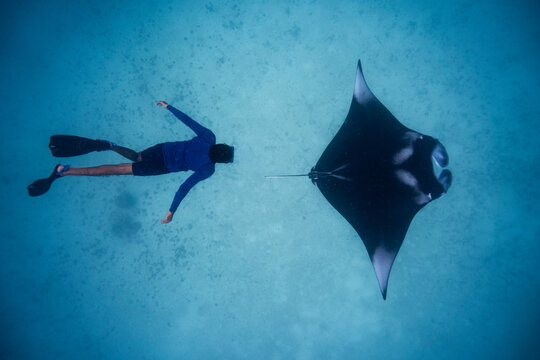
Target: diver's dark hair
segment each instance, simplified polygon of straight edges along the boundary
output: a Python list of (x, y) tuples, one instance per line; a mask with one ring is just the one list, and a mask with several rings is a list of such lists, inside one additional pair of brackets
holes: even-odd
[(229, 163), (233, 162), (234, 154), (234, 148), (228, 145), (224, 144), (216, 144), (211, 146), (209, 152), (209, 156), (212, 162), (217, 163)]

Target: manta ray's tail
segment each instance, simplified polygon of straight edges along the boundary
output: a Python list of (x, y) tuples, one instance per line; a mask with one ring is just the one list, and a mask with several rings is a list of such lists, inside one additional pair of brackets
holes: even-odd
[(334, 174), (348, 167), (351, 163), (347, 163), (331, 171), (319, 171), (315, 170), (315, 167), (311, 169), (310, 173), (306, 174), (279, 175), (269, 175), (264, 178), (276, 178), (295, 177), (308, 176), (314, 183), (320, 178), (329, 177), (333, 177), (341, 180), (352, 181), (351, 179), (342, 175)]
[(293, 175), (288, 174), (286, 175), (268, 175), (264, 177), (267, 178), (278, 178), (295, 177), (308, 176), (311, 174), (291, 174)]

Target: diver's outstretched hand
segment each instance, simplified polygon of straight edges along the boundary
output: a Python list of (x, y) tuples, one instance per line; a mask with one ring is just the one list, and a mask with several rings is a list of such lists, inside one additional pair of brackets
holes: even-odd
[(164, 101), (157, 101), (156, 105), (159, 106), (164, 106), (162, 107), (166, 108), (170, 105)]
[(169, 211), (166, 216), (165, 219), (161, 220), (161, 224), (162, 222), (163, 224), (171, 222), (173, 218), (174, 213)]

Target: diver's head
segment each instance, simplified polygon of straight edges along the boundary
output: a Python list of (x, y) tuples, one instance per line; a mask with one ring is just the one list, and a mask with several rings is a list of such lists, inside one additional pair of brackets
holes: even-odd
[(209, 156), (212, 162), (217, 163), (232, 163), (234, 159), (234, 147), (224, 144), (216, 144), (211, 146), (209, 152)]

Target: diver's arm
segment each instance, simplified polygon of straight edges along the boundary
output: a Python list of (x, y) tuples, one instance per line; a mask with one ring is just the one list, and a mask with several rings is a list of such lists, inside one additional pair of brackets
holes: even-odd
[(170, 111), (180, 120), (191, 129), (199, 136), (211, 144), (215, 144), (215, 136), (212, 131), (206, 128), (201, 125), (184, 113), (163, 101), (159, 101), (155, 104), (158, 106), (162, 106)]
[(214, 170), (214, 165), (208, 165), (203, 168), (198, 170), (185, 180), (185, 182), (181, 185), (176, 193), (172, 203), (165, 219), (160, 222), (167, 223), (171, 221), (174, 213), (177, 209), (179, 205), (193, 186), (194, 186), (199, 182), (207, 178), (213, 174)]

